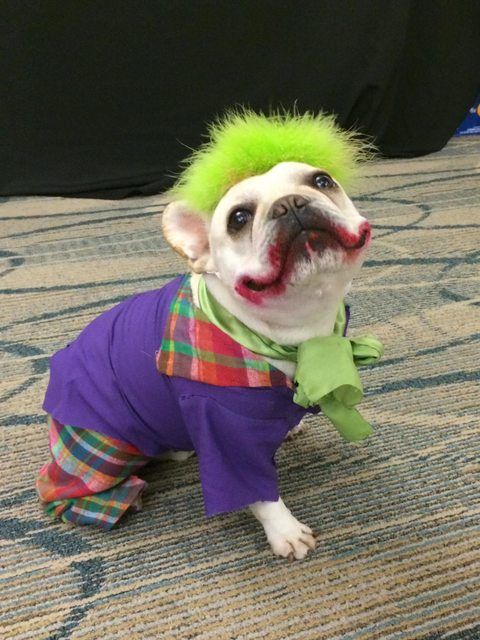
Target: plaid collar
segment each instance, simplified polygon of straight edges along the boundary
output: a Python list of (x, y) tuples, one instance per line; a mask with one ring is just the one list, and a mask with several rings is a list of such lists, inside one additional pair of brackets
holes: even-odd
[(285, 374), (270, 364), (261, 356), (254, 353), (234, 340), (208, 320), (207, 316), (194, 304), (190, 281), (190, 276), (186, 275), (182, 281), (179, 289), (171, 304), (160, 348), (156, 355), (156, 364), (159, 372), (171, 376), (177, 376), (218, 386), (261, 387), (269, 387), (284, 386), (292, 388), (292, 382)]

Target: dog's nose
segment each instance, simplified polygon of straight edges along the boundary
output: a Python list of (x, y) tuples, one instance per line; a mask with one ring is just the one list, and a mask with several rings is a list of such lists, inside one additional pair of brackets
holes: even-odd
[(279, 199), (272, 204), (270, 211), (270, 216), (273, 220), (279, 218), (285, 215), (290, 211), (296, 212), (302, 209), (309, 203), (308, 199), (302, 196), (294, 194), (290, 194)]

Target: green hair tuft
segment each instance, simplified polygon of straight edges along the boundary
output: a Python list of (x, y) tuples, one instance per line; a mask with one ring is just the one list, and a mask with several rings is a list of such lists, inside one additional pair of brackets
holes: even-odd
[(306, 163), (325, 170), (343, 185), (348, 185), (358, 175), (359, 165), (371, 156), (371, 145), (361, 140), (357, 134), (339, 129), (333, 116), (320, 113), (315, 115), (308, 112), (300, 115), (287, 112), (266, 115), (245, 109), (240, 111), (231, 111), (209, 126), (209, 140), (184, 161), (185, 168), (170, 192), (173, 198), (185, 200), (194, 210), (207, 214), (212, 214), (219, 201), (231, 186), (248, 177), (264, 173), (280, 162), (290, 161)]

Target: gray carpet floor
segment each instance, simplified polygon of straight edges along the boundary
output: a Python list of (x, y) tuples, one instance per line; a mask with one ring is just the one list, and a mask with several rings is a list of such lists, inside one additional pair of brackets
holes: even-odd
[(186, 268), (164, 243), (160, 231), (162, 197), (112, 201), (53, 198), (11, 198), (0, 203), (0, 425), (2, 436), (0, 487), (0, 637), (11, 639), (142, 639), (146, 638), (368, 640), (472, 640), (480, 638), (479, 364), (480, 306), (478, 261), (480, 253), (480, 137), (452, 141), (443, 151), (423, 158), (374, 162), (352, 194), (358, 208), (371, 219), (375, 233), (369, 256), (348, 300), (352, 306), (351, 333), (370, 331), (382, 338), (387, 350), (381, 365), (361, 372), (367, 393), (361, 409), (375, 427), (375, 435), (359, 447), (343, 442), (321, 416), (309, 419), (305, 433), (281, 447), (278, 463), (284, 500), (299, 518), (320, 533), (318, 549), (304, 561), (290, 564), (273, 557), (256, 522), (244, 511), (205, 520), (196, 461), (154, 463), (144, 472), (149, 484), (141, 513), (131, 515), (109, 534), (89, 528), (77, 529), (50, 520), (40, 509), (33, 486), (38, 469), (48, 458), (47, 428), (40, 406), (47, 382), (49, 356), (68, 342), (97, 314), (135, 292), (158, 287)]

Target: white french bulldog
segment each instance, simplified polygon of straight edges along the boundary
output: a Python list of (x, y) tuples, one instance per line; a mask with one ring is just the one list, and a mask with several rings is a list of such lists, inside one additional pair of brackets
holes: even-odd
[[(295, 345), (314, 337), (327, 336), (332, 333), (339, 305), (348, 291), (353, 277), (359, 269), (370, 240), (370, 225), (359, 213), (341, 186), (321, 168), (295, 162), (282, 162), (263, 174), (247, 178), (231, 187), (219, 202), (212, 217), (190, 209), (181, 201), (170, 203), (163, 214), (163, 229), (165, 237), (175, 250), (186, 257), (194, 274), (203, 274), (209, 291), (225, 308), (249, 328), (280, 344)], [(250, 505), (251, 511), (262, 524), (274, 554), (291, 559), (303, 559), (315, 546), (315, 536), (310, 528), (297, 520), (280, 498), (277, 502), (257, 502)], [(275, 366), (291, 377), (295, 374), (292, 362), (274, 360)], [(195, 297), (196, 275), (191, 279)]]

